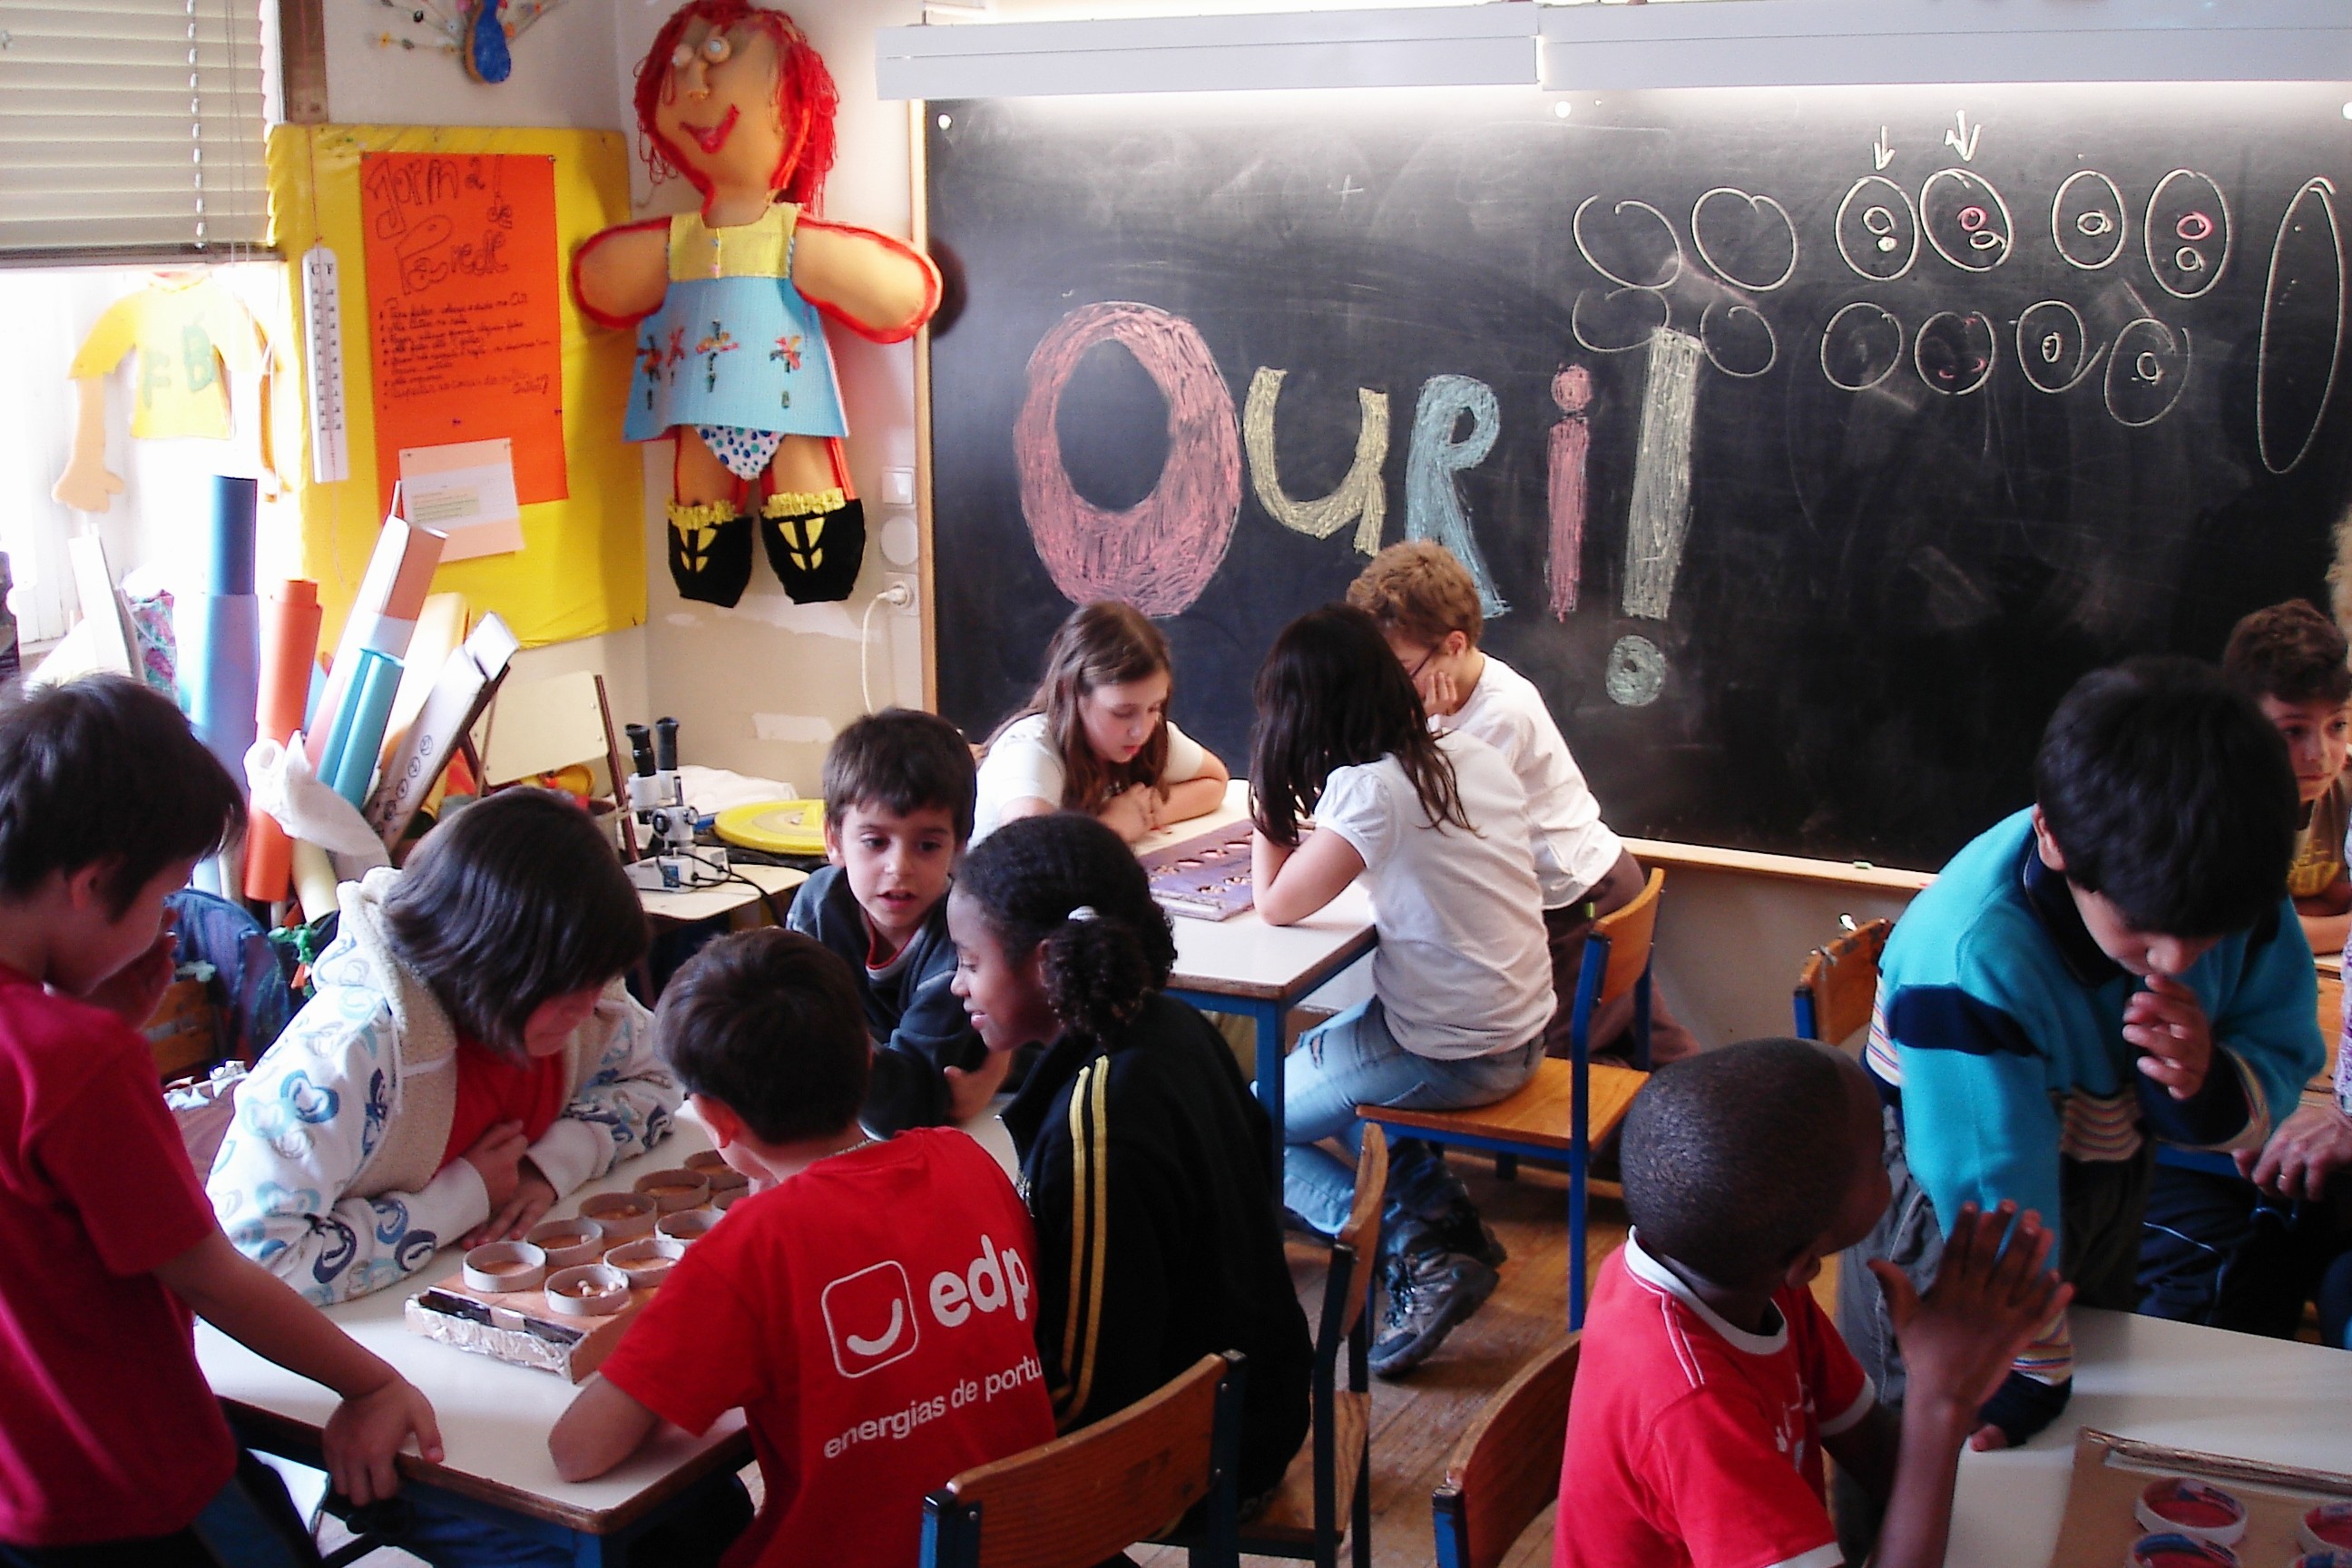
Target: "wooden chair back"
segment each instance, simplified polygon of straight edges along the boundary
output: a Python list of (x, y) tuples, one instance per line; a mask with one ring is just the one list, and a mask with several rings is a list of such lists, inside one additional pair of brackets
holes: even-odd
[(1233, 1564), (1235, 1502), (1232, 1490), (1238, 1435), (1239, 1356), (1208, 1355), (1152, 1394), (1101, 1422), (1014, 1456), (964, 1471), (926, 1499), (921, 1563), (930, 1568), (1088, 1568), (1170, 1527), (1197, 1503), (1213, 1497), (1205, 1535), (1209, 1563)]
[(1796, 986), (1796, 1024), (1800, 1035), (1837, 1045), (1868, 1025), (1874, 1005), (1881, 956), (1894, 924), (1890, 919), (1877, 918), (1860, 924), (1807, 957)]
[(1606, 942), (1608, 959), (1594, 1005), (1605, 1005), (1632, 990), (1649, 965), (1664, 871), (1654, 868), (1650, 870), (1643, 891), (1622, 908), (1593, 921), (1591, 937)]
[(1562, 1342), (1534, 1358), (1488, 1400), (1454, 1447), (1433, 1501), (1438, 1568), (1496, 1568), (1529, 1523), (1559, 1497), (1566, 1421), (1580, 1351), (1580, 1334), (1570, 1333)]
[[(1325, 1312), (1326, 1335), (1334, 1336), (1334, 1344), (1354, 1331), (1369, 1300), (1368, 1280), (1378, 1258), (1381, 1241), (1381, 1224), (1388, 1166), (1386, 1135), (1377, 1124), (1366, 1124), (1357, 1170), (1355, 1194), (1349, 1216), (1336, 1238), (1337, 1247), (1345, 1248), (1352, 1264), (1344, 1285), (1344, 1303), (1335, 1315), (1328, 1302)], [(1335, 1270), (1334, 1286), (1341, 1285)]]

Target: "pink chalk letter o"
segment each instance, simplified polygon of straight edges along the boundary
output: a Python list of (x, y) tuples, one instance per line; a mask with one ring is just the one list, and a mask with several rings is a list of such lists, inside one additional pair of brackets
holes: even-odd
[[(1120, 598), (1151, 616), (1176, 616), (1196, 600), (1223, 562), (1238, 514), (1243, 470), (1234, 404), (1206, 343), (1190, 321), (1148, 305), (1111, 300), (1085, 307), (1062, 319), (1041, 341), (1028, 362), (1028, 391), (1013, 432), (1023, 508), (1035, 547), (1057, 589), (1074, 603)], [(1169, 453), (1153, 491), (1133, 508), (1109, 511), (1078, 495), (1061, 461), (1056, 423), (1060, 395), (1083, 353), (1106, 340), (1124, 345), (1151, 377), (1168, 404)]]

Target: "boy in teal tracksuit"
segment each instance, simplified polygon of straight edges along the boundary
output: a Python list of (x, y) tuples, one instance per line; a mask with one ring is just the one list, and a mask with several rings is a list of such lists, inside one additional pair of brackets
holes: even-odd
[[(2001, 821), (1963, 849), (1904, 914), (1885, 951), (1866, 1060), (1887, 1104), (1887, 1159), (1895, 1194), (1887, 1214), (1841, 1268), (1840, 1327), (1890, 1404), (1903, 1399), (1903, 1372), (1868, 1259), (1888, 1258), (1922, 1284), (1932, 1276), (1945, 1228), (1963, 1203), (2036, 1209), (2057, 1236), (2063, 1270), (2080, 1305), (2130, 1310), (2154, 1140), (2207, 1148), (2258, 1147), (2321, 1062), (2314, 966), (2284, 887), (2299, 808), (2284, 745), (2253, 704), (2196, 660), (2149, 658), (2084, 678), (2054, 713), (2035, 762), (2036, 805)], [(2063, 1313), (2021, 1355), (1983, 1413), (1976, 1447), (2021, 1442), (2056, 1417), (2072, 1388), (2072, 1339)], [(1843, 1491), (1840, 1519), (1851, 1562), (1870, 1527), (1851, 1531)]]

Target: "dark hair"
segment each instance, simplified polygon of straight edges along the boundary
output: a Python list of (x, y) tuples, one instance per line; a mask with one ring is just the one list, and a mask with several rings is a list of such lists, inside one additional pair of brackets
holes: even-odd
[(2285, 743), (2252, 701), (2207, 664), (2181, 657), (2146, 657), (2082, 677), (2063, 700), (2045, 730), (2034, 767), (2036, 799), (2074, 886), (2108, 899), (2126, 921), (2139, 931), (2186, 938), (2213, 937), (2251, 927), (2273, 911), (2284, 894), (2301, 810)]
[(239, 785), (196, 737), (171, 700), (124, 676), (95, 675), (37, 690), (0, 711), (0, 894), (30, 897), (52, 872), (70, 874), (104, 863), (100, 889), (119, 919), (142, 887), (176, 863), (206, 856), (243, 827), (246, 813)]
[(2337, 707), (2352, 698), (2352, 667), (2347, 667), (2347, 640), (2332, 622), (2308, 603), (2298, 598), (2250, 613), (2234, 626), (2222, 658), (2222, 672), (2247, 696), (2257, 699), (2267, 696), (2291, 704), (2322, 700)]
[(1149, 995), (1164, 988), (1176, 954), (1170, 918), (1154, 900), (1142, 865), (1116, 832), (1090, 816), (1066, 811), (1009, 822), (972, 848), (959, 875), (954, 892), (970, 900), (1011, 959), (1017, 961), (1043, 944), (1043, 978), (1049, 1004), (1067, 1033), (1087, 1042), (1105, 1043), (1133, 1021)]
[(957, 727), (932, 713), (894, 707), (858, 720), (839, 733), (827, 752), (823, 771), (825, 822), (836, 829), (851, 807), (869, 805), (902, 816), (921, 809), (945, 809), (951, 814), (957, 843), (969, 840), (974, 825), (975, 768), (971, 750)]
[(1832, 1048), (1790, 1037), (1746, 1041), (1685, 1058), (1655, 1072), (1633, 1100), (1622, 1133), (1621, 1165), (1625, 1206), (1643, 1247), (1725, 1288), (1746, 1288), (1780, 1272), (1835, 1222), (1857, 1174), (1848, 1076), (1860, 1070)]
[(505, 790), (450, 816), (424, 837), (383, 903), (391, 946), (431, 992), (463, 1036), (509, 1054), (521, 1048), (523, 1026), (541, 1003), (613, 980), (633, 967), (647, 948), (643, 906), (603, 832), (577, 802), (551, 791), (528, 787)]
[(1133, 784), (1149, 784), (1164, 800), (1170, 792), (1161, 780), (1170, 747), (1165, 718), (1132, 760), (1114, 765), (1097, 755), (1084, 735), (1079, 701), (1096, 689), (1168, 674), (1173, 694), (1173, 668), (1166, 637), (1142, 612), (1123, 602), (1099, 600), (1075, 610), (1057, 628), (1046, 650), (1045, 675), (1027, 704), (1000, 725), (988, 742), (992, 747), (1007, 728), (1029, 716), (1044, 713), (1049, 740), (1066, 772), (1061, 806), (1093, 814)]
[(1309, 814), (1333, 770), (1394, 755), (1411, 780), (1429, 826), (1449, 824), (1475, 833), (1461, 803), (1453, 766), (1430, 732), (1421, 699), (1366, 610), (1335, 603), (1306, 613), (1282, 629), (1256, 674), (1254, 694), (1256, 713), (1251, 771), (1254, 823), (1274, 842), (1293, 847), (1299, 841), (1298, 818)]
[(867, 1086), (871, 1044), (856, 981), (845, 961), (812, 937), (771, 926), (724, 936), (704, 948), (669, 980), (655, 1016), (658, 1051), (688, 1090), (725, 1103), (764, 1143), (789, 1143), (838, 1132), (856, 1121)]

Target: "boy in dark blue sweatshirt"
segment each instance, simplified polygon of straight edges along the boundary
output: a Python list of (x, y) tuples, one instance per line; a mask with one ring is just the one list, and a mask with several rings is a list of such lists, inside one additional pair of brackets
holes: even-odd
[(970, 748), (954, 726), (929, 713), (892, 708), (856, 721), (837, 736), (826, 756), (824, 779), (827, 865), (798, 891), (786, 919), (790, 929), (814, 937), (844, 959), (856, 977), (876, 1051), (861, 1121), (870, 1133), (886, 1137), (903, 1129), (966, 1121), (988, 1105), (1011, 1059), (986, 1052), (951, 989), (957, 953), (945, 928), (945, 903), (954, 865), (972, 829), (976, 773)]

